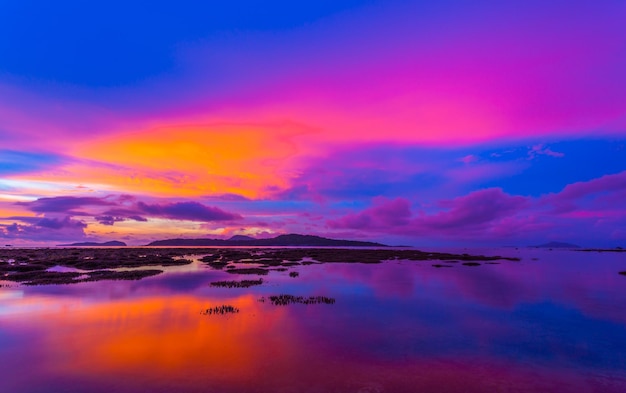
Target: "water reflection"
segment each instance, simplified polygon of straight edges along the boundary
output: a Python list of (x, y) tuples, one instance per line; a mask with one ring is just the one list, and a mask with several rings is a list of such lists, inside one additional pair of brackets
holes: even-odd
[[(247, 288), (210, 288), (209, 282), (234, 277), (196, 263), (185, 269), (174, 267), (161, 275), (134, 282), (99, 282), (57, 286), (0, 288), (0, 390), (20, 392), (203, 391), (236, 392), (244, 391), (313, 392), (457, 392), (506, 391), (577, 392), (622, 392), (626, 387), (626, 278), (617, 274), (626, 264), (622, 256), (565, 252), (550, 253), (526, 250), (523, 261), (473, 267), (433, 268), (429, 262), (396, 261), (377, 265), (329, 264), (296, 267), (300, 277), (289, 277), (288, 272), (273, 272), (264, 278), (264, 285)], [(257, 299), (283, 293), (299, 296), (329, 296), (338, 300), (333, 304), (275, 306)], [(201, 315), (201, 310), (226, 303), (241, 310), (233, 315)]]

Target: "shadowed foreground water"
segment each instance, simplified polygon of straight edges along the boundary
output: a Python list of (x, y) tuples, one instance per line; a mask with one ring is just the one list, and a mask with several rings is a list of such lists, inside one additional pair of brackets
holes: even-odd
[[(508, 261), (471, 267), (452, 262), (453, 267), (436, 268), (431, 261), (396, 261), (379, 264), (320, 264), (292, 267), (287, 271), (273, 271), (263, 277), (263, 284), (239, 288), (208, 285), (218, 280), (257, 279), (254, 275), (239, 276), (216, 270), (196, 261), (191, 265), (163, 267), (166, 273), (136, 281), (109, 281), (27, 287), (3, 281), (0, 292), (0, 390), (6, 392), (436, 392), (626, 392), (626, 277), (617, 273), (626, 270), (626, 254), (566, 251), (495, 249), (490, 254), (522, 257), (520, 262)], [(318, 296), (335, 300), (311, 304), (275, 305), (266, 298), (283, 294), (303, 297)], [(224, 305), (233, 306), (237, 313), (202, 313), (206, 310)]]

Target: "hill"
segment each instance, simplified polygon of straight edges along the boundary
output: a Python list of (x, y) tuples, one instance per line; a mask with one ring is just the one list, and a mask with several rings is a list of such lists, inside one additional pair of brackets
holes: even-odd
[(532, 247), (539, 248), (582, 248), (578, 245), (562, 242), (549, 242), (539, 245), (534, 246)]
[(286, 235), (280, 235), (273, 238), (263, 239), (256, 239), (245, 236), (231, 238), (227, 240), (217, 239), (168, 239), (151, 242), (147, 246), (278, 246), (284, 247), (295, 246), (332, 247), (388, 247), (380, 243), (359, 241), (331, 239), (312, 235), (288, 234)]
[(92, 242), (83, 242), (68, 244), (61, 244), (57, 246), (72, 247), (122, 247), (127, 246), (127, 244), (123, 242), (119, 241), (111, 241), (102, 243)]

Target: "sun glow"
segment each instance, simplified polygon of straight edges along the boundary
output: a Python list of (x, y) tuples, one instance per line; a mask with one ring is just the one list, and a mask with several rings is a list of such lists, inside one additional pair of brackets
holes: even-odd
[(286, 188), (289, 183), (287, 162), (299, 151), (292, 139), (298, 133), (283, 129), (274, 130), (258, 126), (242, 126), (218, 125), (206, 126), (165, 127), (135, 133), (115, 135), (102, 139), (92, 140), (77, 147), (74, 155), (95, 161), (106, 162), (107, 166), (94, 167), (72, 164), (71, 173), (79, 179), (95, 179), (116, 188), (160, 195), (195, 196), (232, 193), (251, 198), (261, 197), (271, 190)]

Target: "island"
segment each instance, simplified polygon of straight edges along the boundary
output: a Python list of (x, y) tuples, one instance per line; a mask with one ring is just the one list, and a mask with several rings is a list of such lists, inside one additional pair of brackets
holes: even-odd
[(289, 234), (277, 236), (273, 238), (261, 239), (257, 239), (247, 236), (238, 235), (234, 236), (229, 239), (212, 239), (208, 238), (192, 239), (168, 239), (151, 242), (146, 246), (154, 246), (177, 247), (183, 246), (192, 247), (215, 246), (246, 246), (299, 247), (390, 247), (381, 243), (361, 241), (332, 239), (313, 235)]
[(119, 241), (109, 241), (107, 242), (102, 243), (92, 242), (83, 242), (67, 244), (60, 244), (57, 246), (64, 247), (123, 247), (127, 246), (127, 244), (123, 242)]
[(542, 244), (533, 246), (531, 247), (538, 248), (566, 248), (570, 249), (577, 248), (581, 248), (581, 246), (574, 244), (563, 242), (559, 242), (553, 241), (546, 243)]

